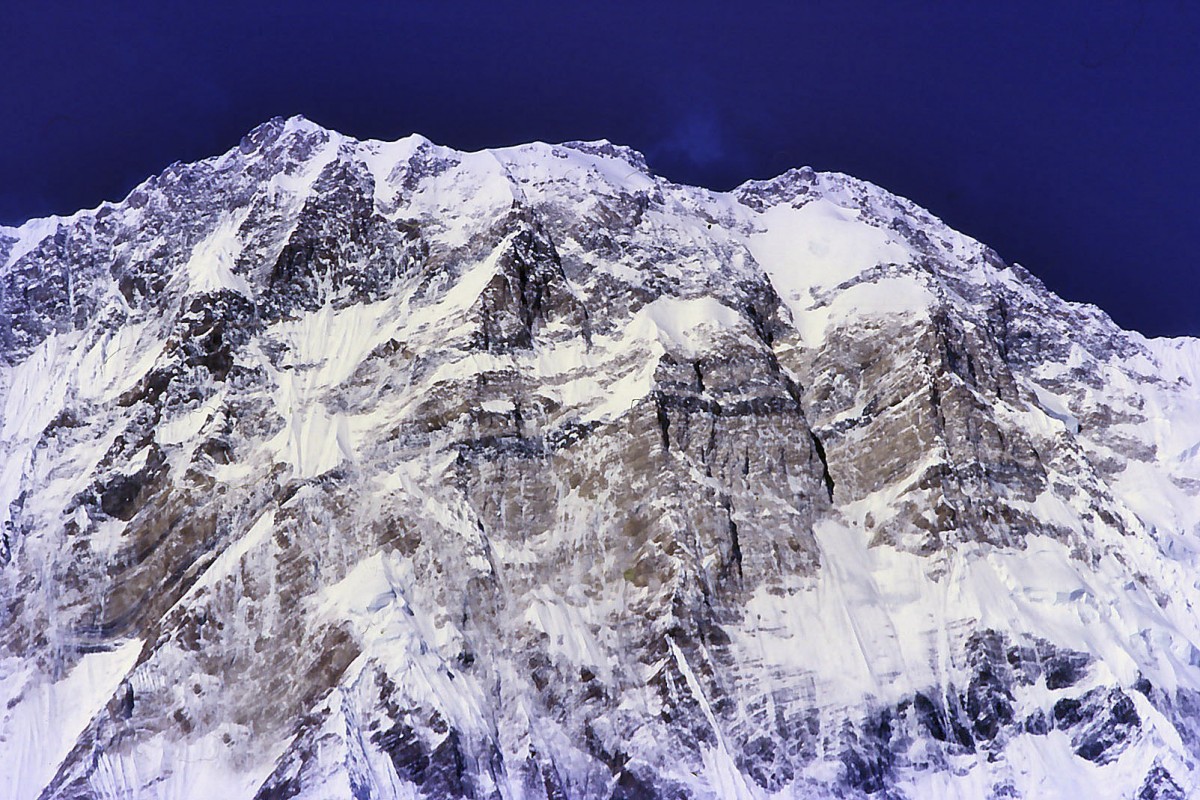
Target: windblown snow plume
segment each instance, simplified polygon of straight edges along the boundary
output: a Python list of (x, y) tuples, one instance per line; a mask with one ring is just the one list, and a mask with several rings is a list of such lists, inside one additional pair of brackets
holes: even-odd
[(117, 204), (0, 231), (0, 796), (9, 800), (373, 798), (1184, 798), (1200, 777), (1200, 340), (1149, 340), (1116, 327), (1100, 310), (1059, 300), (1026, 272), (907, 201), (848, 176), (800, 170), (720, 194), (652, 176), (638, 153), (601, 141), (459, 153), (415, 136), (395, 142), (357, 141), (297, 118), (267, 122), (226, 155), (166, 170)]

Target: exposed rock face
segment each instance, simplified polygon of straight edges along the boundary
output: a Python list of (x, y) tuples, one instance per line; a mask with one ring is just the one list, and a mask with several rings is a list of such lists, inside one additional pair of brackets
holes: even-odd
[(460, 153), (414, 137), (391, 143), (355, 141), (297, 118), (267, 122), (225, 156), (171, 168), (117, 204), (0, 232), (0, 796), (8, 798), (180, 798), (1185, 797), (1197, 783), (1200, 748), (1200, 343), (1124, 333), (1098, 310), (1061, 301), (1026, 272), (902, 199), (845, 176), (801, 170), (718, 194), (653, 177), (638, 153), (603, 142)]

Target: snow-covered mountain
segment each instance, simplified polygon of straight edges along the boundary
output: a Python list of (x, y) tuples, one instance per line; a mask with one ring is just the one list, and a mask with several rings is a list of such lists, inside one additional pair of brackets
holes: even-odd
[(1029, 274), (905, 200), (848, 176), (800, 170), (720, 194), (652, 176), (639, 153), (604, 142), (544, 143), (464, 154), (415, 136), (395, 142), (358, 141), (296, 118), (265, 123), (223, 156), (170, 168), (117, 203), (0, 232), (0, 798), (504, 798), (1184, 798), (1200, 779), (1200, 339), (1152, 340), (1119, 329), (1098, 309), (1061, 301)]

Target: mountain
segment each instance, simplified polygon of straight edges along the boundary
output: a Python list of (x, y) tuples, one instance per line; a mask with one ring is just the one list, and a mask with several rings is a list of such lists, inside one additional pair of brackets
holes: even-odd
[(168, 168), (117, 203), (0, 232), (0, 796), (14, 800), (85, 798), (504, 798), (1185, 798), (1200, 781), (1200, 340), (1153, 340), (1120, 329), (1100, 310), (1059, 299), (1030, 274), (906, 200), (844, 175), (797, 170), (724, 193), (673, 184), (650, 173), (639, 153), (601, 140), (461, 153), (414, 136), (395, 142), (357, 141), (299, 118), (266, 122), (225, 155)]

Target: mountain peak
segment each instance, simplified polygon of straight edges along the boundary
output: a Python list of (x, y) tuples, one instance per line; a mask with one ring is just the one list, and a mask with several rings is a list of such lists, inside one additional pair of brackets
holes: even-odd
[(302, 115), (297, 114), (287, 117), (277, 116), (255, 127), (244, 136), (239, 147), (240, 151), (247, 154), (272, 145), (276, 142), (292, 134), (303, 134), (340, 135), (313, 122)]
[(392, 142), (352, 139), (295, 116), (263, 123), (227, 154), (166, 170), (117, 204), (0, 233), (0, 795), (6, 798), (677, 797), (1173, 796), (1196, 782), (1200, 571), (1200, 348), (1194, 340), (1144, 340), (1091, 309), (1062, 301), (1022, 270), (907, 200), (848, 176), (802, 169), (719, 193), (654, 177), (638, 152), (603, 140), (461, 152), (414, 135)]

